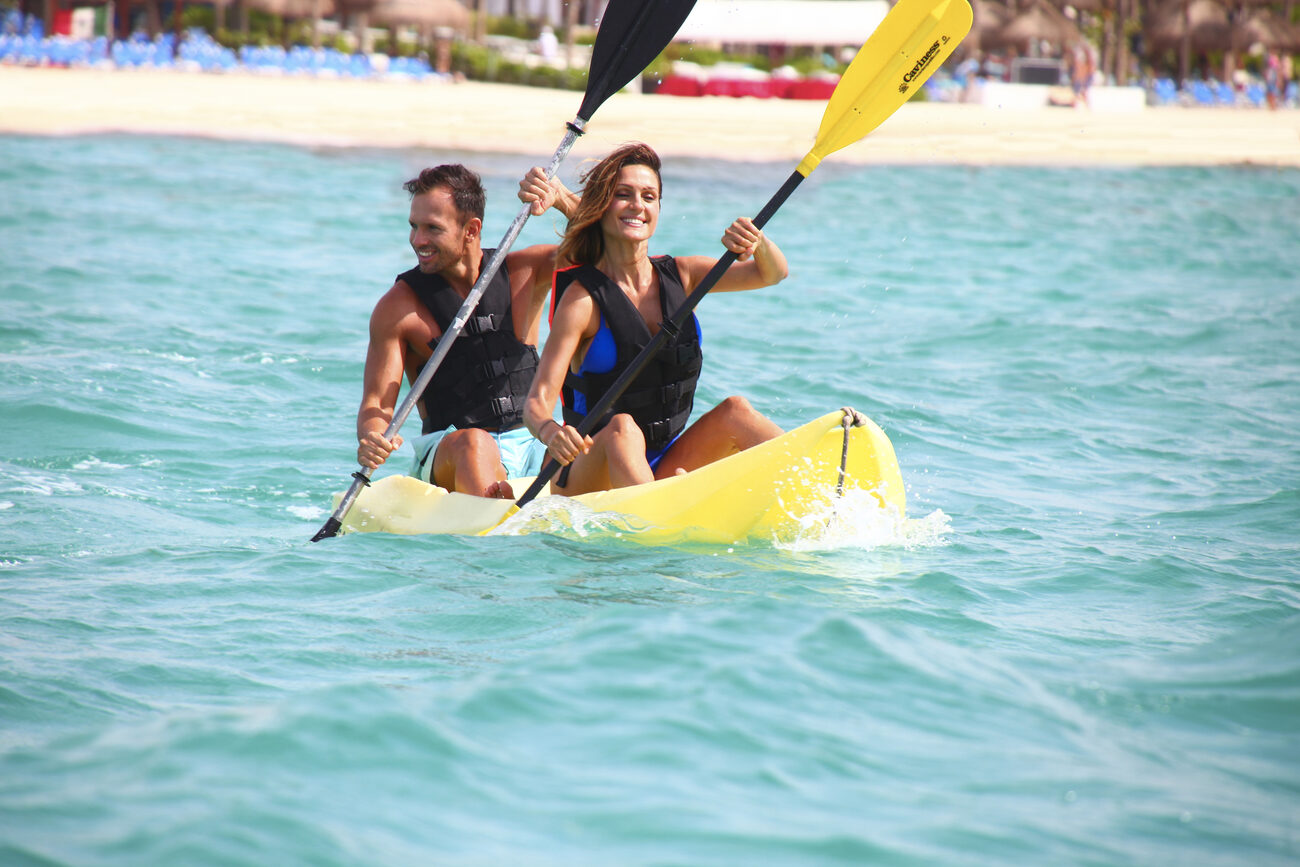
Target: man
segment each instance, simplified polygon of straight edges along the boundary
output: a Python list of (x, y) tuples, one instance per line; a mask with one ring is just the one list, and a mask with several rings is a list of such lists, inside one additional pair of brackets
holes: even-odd
[[(536, 474), (546, 451), (522, 425), (522, 410), (537, 363), (536, 341), (555, 263), (555, 245), (539, 245), (509, 253), (418, 403), (424, 434), (416, 443), (416, 462), (411, 473), (452, 491), (490, 497), (514, 498), (507, 478)], [(398, 434), (390, 441), (383, 436), (393, 417), (403, 374), (413, 383), (491, 256), (480, 248), (485, 195), (478, 175), (458, 163), (427, 169), (403, 186), (411, 195), (410, 242), (419, 264), (401, 275), (376, 305), (371, 316), (363, 395), (357, 418), (358, 463), (374, 470), (404, 441)], [(547, 182), (544, 172), (533, 170), (521, 183), (519, 195), (537, 215), (553, 204), (567, 214), (576, 198), (561, 186)]]

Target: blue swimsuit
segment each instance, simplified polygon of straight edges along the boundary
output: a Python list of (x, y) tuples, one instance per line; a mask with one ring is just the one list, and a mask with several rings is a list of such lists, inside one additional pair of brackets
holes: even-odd
[[(579, 370), (579, 375), (594, 373), (607, 373), (613, 370), (617, 361), (617, 348), (613, 334), (602, 313), (599, 329), (591, 341)], [(648, 449), (646, 456), (651, 469), (656, 470), (663, 457), (682, 434), (678, 433), (665, 445), (656, 449)], [(573, 396), (573, 409), (584, 416), (587, 411), (587, 402), (586, 395), (576, 391)], [(697, 317), (692, 316), (697, 338), (702, 344), (702, 334)]]

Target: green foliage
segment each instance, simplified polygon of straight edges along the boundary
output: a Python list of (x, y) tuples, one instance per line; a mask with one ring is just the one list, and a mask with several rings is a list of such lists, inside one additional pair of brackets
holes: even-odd
[(288, 23), (286, 37), (286, 44), (293, 45), (311, 45), (312, 37), (310, 21), (295, 21)]
[(585, 69), (556, 69), (544, 66), (529, 69), (526, 65), (505, 61), (499, 53), (485, 46), (466, 42), (458, 42), (452, 46), (452, 70), (472, 80), (581, 91), (585, 89), (587, 74)]
[(213, 7), (188, 5), (184, 8), (181, 18), (182, 28), (201, 28), (210, 34), (215, 32), (215, 12)]
[(462, 75), (471, 80), (488, 80), (488, 75), (495, 70), (495, 66), (492, 61), (495, 55), (484, 46), (466, 42), (457, 42), (452, 45), (451, 56), (451, 67), (453, 71)]
[(736, 53), (684, 43), (673, 43), (668, 46), (661, 56), (671, 61), (681, 60), (703, 66), (711, 66), (721, 62), (741, 63), (765, 71), (770, 70), (770, 64), (766, 55)]
[(577, 69), (558, 69), (550, 67), (542, 66), (527, 71), (526, 80), (519, 82), (530, 86), (569, 90), (585, 90), (587, 75), (585, 70)]
[[(648, 79), (661, 80), (671, 72), (673, 62), (679, 60), (703, 66), (711, 66), (722, 62), (741, 63), (762, 71), (772, 71), (773, 59), (768, 55), (729, 52), (685, 44), (674, 43), (666, 48), (647, 68), (645, 74)], [(797, 49), (778, 61), (778, 65), (789, 66), (805, 76), (815, 72), (827, 71), (841, 75), (848, 65), (834, 60), (823, 53), (809, 48)]]
[(802, 75), (806, 76), (816, 72), (831, 72), (837, 74), (842, 74), (849, 64), (833, 62), (828, 64), (825, 55), (808, 52), (797, 55), (785, 63), (793, 68)]
[(661, 52), (647, 67), (642, 74), (648, 79), (661, 82), (671, 71), (671, 62), (667, 57), (665, 52)]
[(501, 16), (488, 16), (486, 29), (489, 34), (506, 36), (526, 40), (536, 39), (540, 34), (540, 27), (538, 22), (521, 17)]
[(396, 40), (388, 52), (391, 57), (418, 57), (424, 49), (418, 42)]

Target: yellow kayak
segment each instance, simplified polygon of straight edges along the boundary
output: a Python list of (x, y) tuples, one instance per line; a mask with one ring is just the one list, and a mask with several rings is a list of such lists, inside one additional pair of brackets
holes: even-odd
[[(402, 534), (452, 534), (521, 533), (563, 529), (573, 525), (575, 515), (607, 517), (604, 523), (645, 542), (696, 542), (729, 544), (751, 540), (782, 541), (802, 531), (810, 517), (826, 513), (837, 498), (859, 491), (871, 493), (882, 509), (889, 510), (901, 521), (905, 512), (905, 494), (892, 443), (876, 424), (849, 408), (828, 414), (760, 445), (685, 474), (641, 485), (567, 498), (545, 494), (519, 512), (510, 500), (495, 500), (454, 493), (403, 474), (383, 477), (361, 492), (342, 525), (341, 532), (384, 532)], [(511, 480), (516, 492), (523, 492), (533, 479)]]

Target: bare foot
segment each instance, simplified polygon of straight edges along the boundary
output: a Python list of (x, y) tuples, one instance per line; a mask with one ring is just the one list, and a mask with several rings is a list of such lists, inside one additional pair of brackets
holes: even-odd
[(484, 496), (489, 498), (508, 499), (515, 499), (512, 487), (507, 480), (494, 482), (485, 489)]

